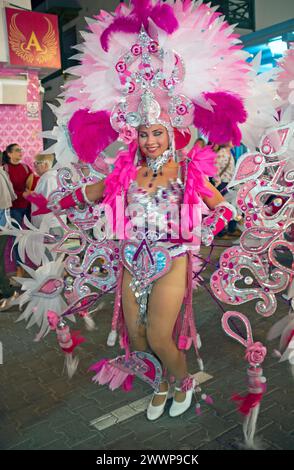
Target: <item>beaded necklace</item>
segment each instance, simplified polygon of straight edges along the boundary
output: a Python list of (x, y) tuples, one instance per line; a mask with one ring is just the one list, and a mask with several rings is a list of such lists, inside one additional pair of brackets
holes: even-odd
[(148, 176), (148, 170), (151, 169), (153, 173), (152, 178), (148, 186), (150, 189), (153, 185), (153, 181), (157, 178), (158, 174), (159, 170), (160, 171), (160, 175), (162, 175), (162, 169), (165, 164), (169, 161), (172, 155), (172, 154), (171, 150), (167, 149), (163, 154), (158, 157), (154, 159), (150, 158), (151, 157), (146, 156), (146, 161), (148, 169), (143, 176), (146, 177)]

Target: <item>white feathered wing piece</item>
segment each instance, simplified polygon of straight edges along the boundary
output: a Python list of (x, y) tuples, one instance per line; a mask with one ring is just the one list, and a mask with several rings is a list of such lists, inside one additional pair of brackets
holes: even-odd
[[(46, 243), (46, 238), (50, 237), (53, 242), (53, 237), (43, 230), (41, 225), (40, 229), (36, 228), (25, 216), (23, 221), (26, 228), (19, 228), (12, 225), (15, 221), (12, 219), (8, 219), (8, 224), (4, 227), (0, 229), (2, 234), (15, 237), (13, 247), (18, 244), (18, 251), (21, 261), (25, 264), (27, 256), (37, 267), (48, 261), (46, 254), (45, 255), (47, 245)], [(50, 251), (54, 257), (55, 254), (50, 249)]]
[(121, 55), (127, 52), (131, 44), (135, 43), (138, 34), (127, 34), (117, 33), (111, 40), (111, 53), (103, 51), (100, 42), (100, 37), (106, 26), (105, 22), (95, 21), (89, 25), (90, 32), (81, 32), (84, 42), (74, 47), (81, 51), (80, 57), (81, 61), (80, 65), (68, 68), (67, 72), (79, 77), (71, 81), (66, 85), (64, 95), (66, 100), (70, 99), (72, 106), (72, 114), (76, 109), (83, 108), (87, 108), (94, 112), (103, 109), (107, 109), (111, 110), (121, 95), (121, 87), (118, 76), (114, 71), (115, 63)]
[(70, 139), (67, 128), (68, 121), (72, 114), (72, 107), (74, 106), (67, 103), (61, 99), (58, 98), (59, 106), (51, 105), (53, 104), (47, 103), (53, 113), (57, 117), (57, 122), (51, 131), (42, 131), (42, 137), (52, 140), (57, 141), (42, 153), (54, 153), (56, 156), (57, 163), (54, 168), (62, 167), (66, 166), (72, 163), (76, 163), (78, 160), (77, 156), (72, 147)]
[[(49, 327), (47, 317), (47, 311), (52, 310), (59, 315), (66, 309), (67, 305), (62, 296), (64, 285), (63, 279), (64, 269), (63, 255), (55, 261), (45, 263), (36, 270), (31, 269), (28, 266), (22, 265), (26, 272), (29, 274), (30, 278), (14, 278), (21, 286), (21, 290), (25, 292), (17, 298), (12, 304), (19, 305), (21, 309), (27, 303), (25, 309), (16, 321), (26, 320), (28, 329), (36, 324), (40, 329), (35, 339), (37, 342), (49, 332)], [(73, 316), (68, 316), (71, 320), (75, 321)]]

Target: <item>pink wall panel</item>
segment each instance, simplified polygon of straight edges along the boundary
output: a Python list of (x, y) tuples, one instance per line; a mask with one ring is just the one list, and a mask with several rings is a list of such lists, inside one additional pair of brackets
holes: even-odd
[[(24, 156), (23, 161), (29, 164), (35, 154), (43, 150), (42, 138), (40, 137), (40, 133), (42, 130), (39, 87), (38, 73), (33, 71), (28, 71), (28, 78), (27, 102), (37, 104), (38, 112), (34, 115), (29, 115), (28, 108), (26, 105), (0, 105), (0, 149), (4, 150), (7, 145), (14, 142), (18, 143), (22, 147)], [(0, 67), (0, 76), (2, 75), (2, 71)]]

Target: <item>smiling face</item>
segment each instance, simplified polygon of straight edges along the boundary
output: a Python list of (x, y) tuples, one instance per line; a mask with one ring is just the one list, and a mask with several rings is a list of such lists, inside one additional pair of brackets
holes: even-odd
[(144, 155), (154, 159), (158, 157), (164, 153), (169, 147), (169, 137), (167, 129), (163, 125), (159, 124), (156, 124), (149, 127), (140, 126), (138, 133), (138, 144), (142, 155)]

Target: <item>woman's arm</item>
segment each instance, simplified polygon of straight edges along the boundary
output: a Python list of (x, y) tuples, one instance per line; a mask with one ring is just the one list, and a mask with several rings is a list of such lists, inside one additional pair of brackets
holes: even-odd
[(26, 187), (25, 191), (31, 191), (33, 184), (33, 173), (30, 173), (30, 174), (27, 179), (26, 182)]
[(215, 209), (216, 206), (225, 201), (225, 200), (221, 193), (208, 181), (206, 181), (205, 185), (212, 193), (212, 195), (208, 197), (209, 196), (204, 196), (203, 199), (204, 203), (211, 209)]
[(85, 186), (85, 195), (88, 201), (93, 202), (102, 199), (104, 191), (105, 186), (104, 181), (105, 180), (89, 185)]
[(23, 197), (26, 198), (33, 192), (32, 188), (33, 186), (34, 178), (34, 174), (32, 173), (31, 172), (26, 180), (26, 187), (23, 193), (22, 194)]
[(45, 214), (51, 212), (58, 213), (71, 207), (77, 206), (81, 203), (85, 203), (92, 204), (93, 202), (101, 200), (103, 198), (104, 188), (104, 181), (99, 181), (99, 182), (81, 187), (73, 191), (69, 194), (58, 200), (56, 203), (52, 201), (50, 203), (43, 195), (32, 192), (27, 198), (30, 202), (36, 205), (38, 209), (31, 215), (38, 215)]

